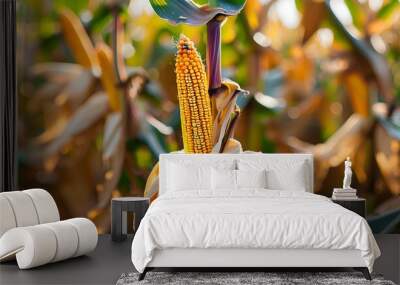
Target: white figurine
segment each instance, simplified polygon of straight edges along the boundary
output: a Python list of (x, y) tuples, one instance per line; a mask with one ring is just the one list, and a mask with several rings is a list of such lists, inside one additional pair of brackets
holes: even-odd
[(343, 189), (352, 189), (351, 186), (352, 172), (352, 168), (351, 170), (352, 163), (349, 157), (348, 156), (345, 162), (344, 178), (343, 183)]

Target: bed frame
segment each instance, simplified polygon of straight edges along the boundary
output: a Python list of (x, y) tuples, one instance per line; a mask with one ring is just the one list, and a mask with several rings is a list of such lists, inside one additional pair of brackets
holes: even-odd
[[(341, 268), (346, 267), (361, 271), (367, 280), (371, 280), (371, 276), (359, 250), (301, 249), (275, 249), (221, 248), (197, 249), (199, 248), (172, 248), (168, 249), (156, 250), (152, 260), (145, 269), (139, 276), (139, 280), (143, 280), (147, 272), (156, 268), (231, 268), (238, 271), (246, 271), (246, 269), (279, 268)], [(226, 159), (258, 159), (299, 161), (305, 161), (308, 166), (307, 176), (309, 183), (308, 191), (313, 193), (313, 157), (309, 154), (265, 154), (258, 153), (254, 154), (164, 154), (160, 156), (160, 177), (159, 175), (160, 194), (164, 191), (163, 187), (166, 183), (167, 177), (165, 169), (167, 161), (172, 161), (183, 163), (186, 161), (194, 161)]]
[(172, 249), (156, 250), (154, 253), (153, 259), (139, 276), (139, 280), (143, 280), (147, 272), (157, 268), (231, 268), (240, 271), (246, 271), (246, 269), (263, 268), (331, 268), (346, 267), (361, 271), (367, 280), (372, 279), (359, 250), (298, 249), (240, 249), (234, 248), (218, 249), (212, 248), (208, 249), (178, 248), (170, 248)]

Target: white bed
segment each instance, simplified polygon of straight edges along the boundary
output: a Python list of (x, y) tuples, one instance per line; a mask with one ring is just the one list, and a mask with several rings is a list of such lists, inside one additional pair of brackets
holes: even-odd
[[(258, 154), (209, 154), (205, 155), (167, 154), (160, 156), (159, 198), (152, 204), (141, 223), (135, 235), (132, 246), (132, 262), (143, 278), (147, 270), (156, 267), (344, 267), (360, 268), (368, 279), (372, 269), (374, 261), (381, 254), (366, 220), (321, 196), (313, 194), (313, 164), (311, 155), (303, 154)], [(225, 182), (221, 180), (218, 190), (215, 183), (216, 175), (224, 176), (227, 173), (235, 173), (235, 187), (223, 187)], [(238, 185), (252, 185), (265, 170), (266, 187), (238, 188)], [(189, 172), (193, 169), (200, 170), (192, 178)], [(188, 183), (192, 183), (194, 187), (187, 187)], [(246, 174), (252, 178), (246, 181)], [(210, 186), (207, 179), (211, 179)]]

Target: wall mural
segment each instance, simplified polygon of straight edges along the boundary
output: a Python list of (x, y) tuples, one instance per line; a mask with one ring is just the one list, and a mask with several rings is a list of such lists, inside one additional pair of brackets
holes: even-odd
[(17, 56), (19, 89), (19, 188), (40, 187), (48, 189), (56, 200), (63, 218), (74, 216), (87, 216), (95, 222), (101, 232), (110, 231), (110, 198), (120, 196), (151, 196), (157, 198), (158, 154), (182, 150), (189, 153), (257, 151), (268, 152), (311, 152), (315, 159), (315, 193), (330, 196), (333, 188), (342, 186), (344, 162), (348, 156), (353, 163), (352, 187), (356, 188), (358, 195), (366, 198), (370, 225), (375, 232), (400, 232), (400, 33), (400, 3), (396, 1), (353, 1), (237, 0), (155, 1), (151, 0), (113, 1), (87, 0), (77, 1), (55, 0), (28, 0), (18, 4)]

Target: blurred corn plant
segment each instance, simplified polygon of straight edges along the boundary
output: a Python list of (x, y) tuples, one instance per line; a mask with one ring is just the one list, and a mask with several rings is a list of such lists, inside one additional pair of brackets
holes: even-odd
[[(312, 152), (315, 157), (315, 189), (318, 194), (330, 195), (332, 188), (340, 185), (343, 173), (343, 160), (348, 156), (352, 157), (355, 174), (352, 185), (367, 199), (370, 225), (375, 232), (398, 232), (400, 220), (400, 13), (399, 0), (369, 0), (254, 0), (240, 1), (179, 1), (185, 4), (176, 6), (178, 1), (165, 1), (166, 5), (157, 8), (158, 1), (141, 0), (123, 1), (103, 1), (27, 0), (25, 9), (20, 9), (20, 85), (20, 146), (21, 186), (39, 185), (50, 189), (58, 201), (64, 216), (90, 215), (104, 231), (108, 229), (108, 206), (110, 195), (143, 195), (147, 176), (156, 177), (158, 153), (180, 150), (182, 145), (176, 82), (174, 71), (176, 44), (181, 33), (192, 39), (206, 62), (214, 118), (218, 117), (216, 97), (226, 104), (220, 119), (240, 108), (240, 120), (213, 120), (225, 128), (219, 138), (233, 137), (226, 126), (233, 122), (235, 137), (245, 150), (269, 152)], [(229, 78), (250, 92), (250, 97), (239, 91), (238, 85), (222, 78)], [(177, 13), (168, 13), (168, 9), (174, 9)], [(160, 17), (178, 24), (172, 25)]]
[[(400, 19), (399, 1), (384, 1), (380, 7), (373, 7), (366, 1), (292, 1), (299, 13), (299, 25), (297, 29), (286, 29), (281, 22), (263, 18), (267, 12), (285, 1), (268, 1), (263, 5), (256, 1), (252, 10), (248, 10), (248, 16), (241, 19), (244, 25), (250, 27), (249, 42), (253, 39), (252, 49), (255, 56), (252, 67), (255, 81), (247, 81), (251, 90), (260, 90), (260, 86), (264, 88), (263, 93), (256, 91), (253, 98), (258, 104), (275, 113), (272, 119), (267, 113), (260, 125), (262, 135), (251, 136), (255, 131), (244, 128), (243, 137), (239, 138), (243, 144), (247, 137), (247, 147), (251, 149), (313, 153), (316, 165), (316, 191), (329, 196), (331, 189), (339, 184), (337, 178), (341, 176), (343, 162), (347, 155), (355, 160), (356, 183), (362, 195), (368, 198), (370, 210), (380, 203), (378, 214), (371, 223), (374, 230), (385, 232), (393, 231), (400, 224), (400, 202), (399, 198), (400, 182), (400, 153), (398, 148), (400, 131), (399, 86), (395, 79), (397, 68), (389, 63), (394, 54), (398, 57), (398, 46), (391, 40), (385, 40), (385, 31), (393, 36), (393, 31), (399, 27)], [(299, 32), (288, 37), (284, 43), (278, 35), (289, 34), (290, 30)], [(254, 120), (251, 116), (261, 116), (253, 111), (248, 113), (250, 122)], [(282, 57), (282, 50), (288, 53)], [(257, 105), (252, 108), (260, 109)], [(320, 42), (315, 41), (316, 36)]]
[[(97, 223), (101, 231), (107, 231), (109, 227), (109, 209), (111, 197), (123, 195), (143, 196), (143, 184), (147, 176), (148, 164), (162, 153), (167, 151), (166, 138), (173, 134), (173, 129), (156, 118), (160, 113), (152, 111), (153, 106), (161, 103), (156, 89), (156, 94), (144, 89), (149, 88), (157, 89), (157, 85), (151, 86), (147, 73), (141, 68), (125, 68), (124, 43), (123, 8), (117, 5), (108, 5), (111, 17), (109, 38), (112, 48), (101, 38), (94, 44), (78, 16), (71, 9), (63, 7), (58, 10), (60, 27), (63, 39), (77, 63), (64, 63), (52, 62), (35, 64), (31, 69), (31, 74), (34, 79), (40, 78), (45, 81), (40, 87), (33, 101), (44, 114), (48, 127), (27, 146), (26, 164), (42, 167), (46, 176), (55, 172), (61, 176), (66, 172), (73, 176), (78, 172), (90, 177), (80, 178), (66, 183), (65, 187), (77, 187), (76, 192), (72, 193), (64, 188), (59, 194), (72, 214), (86, 214)], [(80, 192), (93, 192), (90, 198)], [(50, 109), (41, 109), (45, 106)]]

